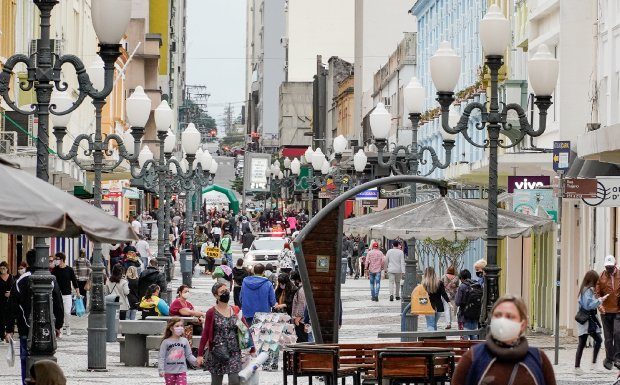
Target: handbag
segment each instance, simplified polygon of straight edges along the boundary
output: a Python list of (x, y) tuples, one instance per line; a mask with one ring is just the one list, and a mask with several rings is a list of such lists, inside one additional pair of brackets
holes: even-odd
[(411, 313), (415, 315), (434, 315), (435, 311), (432, 306), (429, 295), (427, 291), (422, 284), (418, 284), (413, 291), (411, 297)]
[(213, 349), (209, 350), (209, 353), (215, 360), (226, 363), (230, 360), (230, 353), (228, 347), (228, 346), (223, 343), (218, 343), (213, 346)]
[(112, 288), (111, 293), (107, 295), (104, 298), (106, 303), (107, 302), (119, 302), (120, 300), (120, 298), (118, 294), (114, 293), (114, 291), (116, 287), (117, 284), (115, 283), (114, 287)]
[(575, 320), (580, 324), (584, 324), (588, 321), (590, 317), (589, 313), (582, 308), (580, 307), (576, 315), (575, 316)]
[(92, 287), (92, 279), (89, 278), (86, 282), (84, 286), (84, 290), (86, 291), (90, 291)]
[(9, 343), (5, 358), (6, 358), (7, 365), (10, 367), (14, 367), (15, 363), (15, 349), (14, 340), (11, 338), (8, 343)]

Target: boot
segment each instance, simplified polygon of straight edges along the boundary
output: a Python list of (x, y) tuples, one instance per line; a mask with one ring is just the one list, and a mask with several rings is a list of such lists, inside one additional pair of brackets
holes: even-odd
[(390, 299), (389, 299), (392, 303), (394, 300), (394, 296), (392, 295), (390, 295)]

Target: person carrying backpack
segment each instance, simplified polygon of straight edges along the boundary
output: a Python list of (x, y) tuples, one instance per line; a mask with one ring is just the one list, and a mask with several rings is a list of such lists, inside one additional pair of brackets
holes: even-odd
[[(477, 330), (479, 326), (478, 322), (482, 308), (483, 289), (479, 282), (471, 280), (471, 272), (464, 268), (459, 274), (460, 284), (457, 291), (454, 303), (458, 308), (458, 320), (459, 330)], [(464, 336), (464, 340), (468, 337), (473, 340), (477, 339), (478, 335), (471, 335), (469, 336)]]
[(556, 381), (553, 368), (545, 353), (538, 348), (530, 347), (524, 333), (527, 327), (528, 318), (526, 305), (522, 299), (511, 295), (505, 295), (497, 300), (491, 311), (490, 332), (485, 342), (474, 346), (464, 354), (460, 360), (452, 377), (451, 385), (501, 384), (506, 385), (556, 385)]

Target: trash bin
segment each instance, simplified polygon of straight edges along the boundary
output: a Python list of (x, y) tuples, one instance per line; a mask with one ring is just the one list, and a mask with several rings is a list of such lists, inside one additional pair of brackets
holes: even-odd
[(106, 326), (107, 330), (106, 335), (106, 342), (117, 342), (119, 312), (120, 306), (120, 302), (106, 301)]
[(180, 267), (182, 275), (182, 281), (184, 285), (191, 287), (192, 283), (193, 261), (192, 249), (183, 249), (180, 254)]
[(348, 265), (348, 260), (345, 256), (345, 258), (341, 258), (341, 284), (345, 284), (347, 275)]

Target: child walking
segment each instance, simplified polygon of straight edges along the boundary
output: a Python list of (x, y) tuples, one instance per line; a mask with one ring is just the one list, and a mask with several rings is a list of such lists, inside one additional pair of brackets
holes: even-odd
[(168, 322), (160, 348), (158, 366), (159, 373), (160, 377), (165, 377), (165, 385), (187, 385), (187, 376), (186, 378), (187, 366), (186, 361), (189, 361), (191, 365), (200, 366), (202, 360), (193, 356), (188, 340), (184, 336), (184, 324), (182, 320), (178, 318), (172, 318)]

